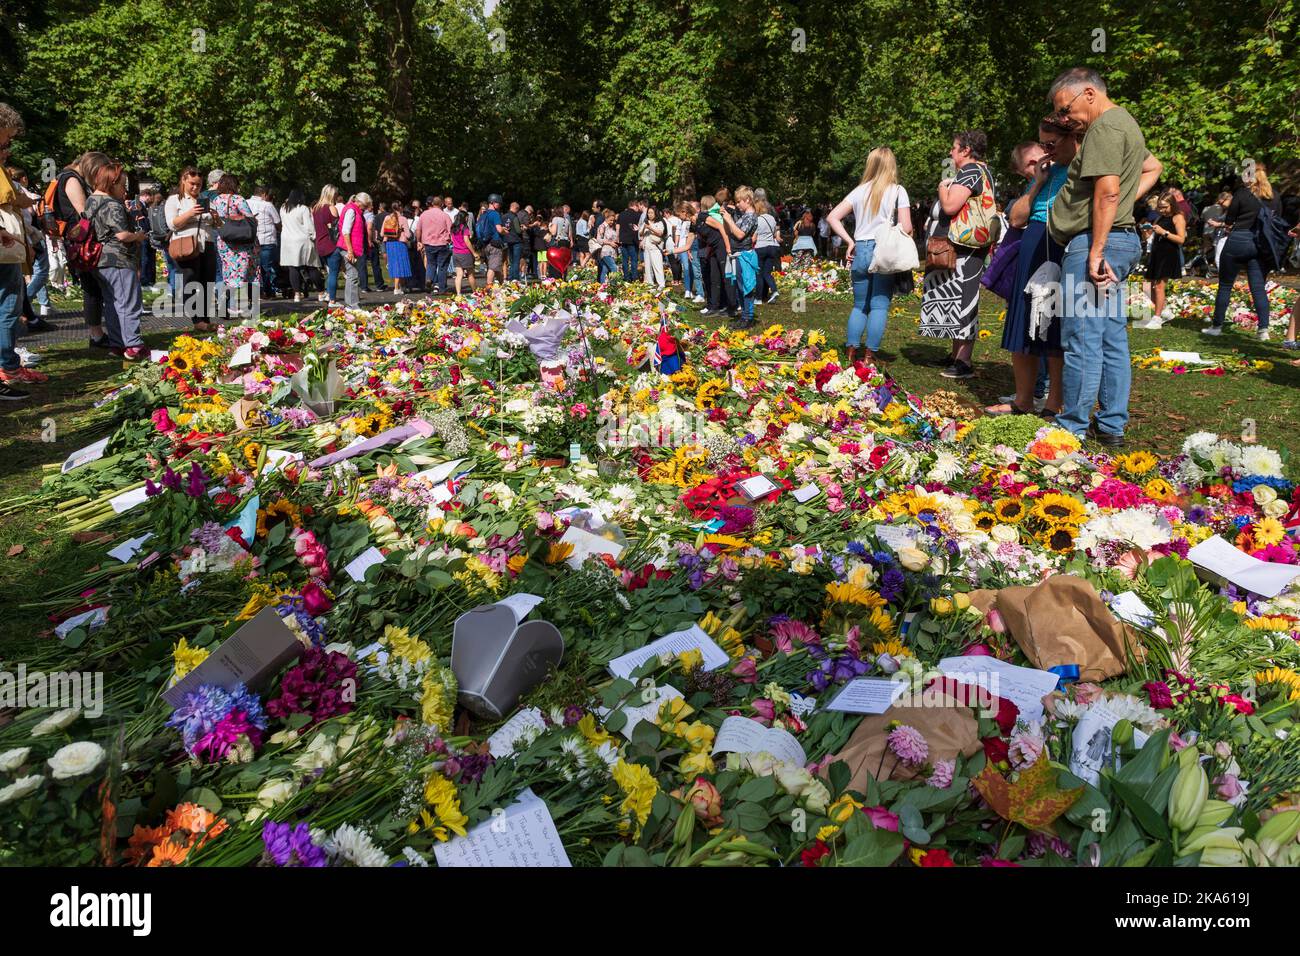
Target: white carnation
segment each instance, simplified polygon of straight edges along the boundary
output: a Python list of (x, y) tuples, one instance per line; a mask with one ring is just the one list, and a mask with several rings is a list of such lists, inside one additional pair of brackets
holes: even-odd
[(326, 845), (326, 851), (340, 862), (359, 867), (385, 867), (388, 863), (388, 857), (373, 841), (367, 833), (348, 824), (342, 824), (334, 833)]

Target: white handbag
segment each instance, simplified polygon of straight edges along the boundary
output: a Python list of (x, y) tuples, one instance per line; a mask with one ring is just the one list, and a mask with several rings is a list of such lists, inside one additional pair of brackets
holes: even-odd
[(897, 223), (896, 193), (891, 197), (892, 205), (892, 221), (877, 228), (874, 238), (875, 242), (874, 252), (868, 269), (869, 273), (890, 274), (913, 271), (919, 267), (919, 257), (915, 241), (911, 236), (901, 230)]
[(26, 262), (27, 256), (27, 247), (26, 230), (21, 215), (13, 212), (9, 206), (0, 206), (0, 232), (4, 232), (11, 241), (7, 244), (0, 244), (0, 264), (22, 264)]
[(1037, 341), (1045, 341), (1052, 319), (1061, 315), (1063, 304), (1060, 297), (1060, 283), (1062, 272), (1060, 265), (1047, 260), (1040, 265), (1026, 283), (1024, 291), (1030, 295), (1029, 322), (1029, 339)]

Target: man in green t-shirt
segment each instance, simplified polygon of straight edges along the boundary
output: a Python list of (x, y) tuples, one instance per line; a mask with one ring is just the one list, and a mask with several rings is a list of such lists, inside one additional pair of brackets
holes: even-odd
[[(1063, 407), (1055, 422), (1080, 438), (1089, 437), (1108, 447), (1120, 446), (1127, 421), (1131, 378), (1124, 282), (1138, 264), (1142, 247), (1133, 216), (1134, 203), (1156, 182), (1162, 165), (1148, 152), (1142, 132), (1130, 114), (1108, 98), (1104, 80), (1091, 68), (1080, 67), (1065, 71), (1052, 84), (1049, 95), (1057, 119), (1074, 127), (1082, 142), (1049, 212), (1048, 228), (1052, 239), (1066, 248), (1061, 263), (1061, 341), (1064, 352)], [(1091, 421), (1094, 406), (1098, 406), (1094, 425)]]

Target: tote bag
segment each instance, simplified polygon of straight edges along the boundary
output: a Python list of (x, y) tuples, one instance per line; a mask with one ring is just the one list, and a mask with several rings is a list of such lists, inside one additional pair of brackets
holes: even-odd
[(913, 237), (902, 231), (897, 222), (896, 190), (891, 197), (893, 204), (891, 220), (889, 224), (878, 227), (875, 234), (875, 248), (868, 271), (872, 273), (891, 274), (912, 271), (919, 267), (919, 255)]

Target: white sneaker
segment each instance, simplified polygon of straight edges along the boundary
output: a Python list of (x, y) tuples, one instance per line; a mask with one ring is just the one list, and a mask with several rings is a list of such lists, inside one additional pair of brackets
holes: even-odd
[(20, 360), (21, 366), (29, 368), (37, 365), (42, 361), (43, 357), (41, 354), (32, 352), (24, 347), (19, 346), (15, 346), (14, 349)]
[(707, 300), (703, 296), (697, 295), (693, 298), (694, 303), (700, 304), (705, 302)]
[(1266, 342), (1270, 340), (1270, 333), (1268, 329), (1264, 329), (1257, 332), (1257, 341)]
[(327, 294), (322, 293), (317, 296), (317, 301), (322, 302), (327, 302)]
[(779, 296), (779, 292), (774, 291), (767, 301), (767, 304), (769, 304), (776, 301)]
[(1133, 322), (1132, 327), (1137, 329), (1152, 330), (1157, 330), (1163, 327), (1163, 321), (1158, 317), (1152, 317), (1152, 318)]
[(1218, 336), (1222, 335), (1222, 328), (1211, 326), (1201, 330), (1201, 334), (1211, 336)]

